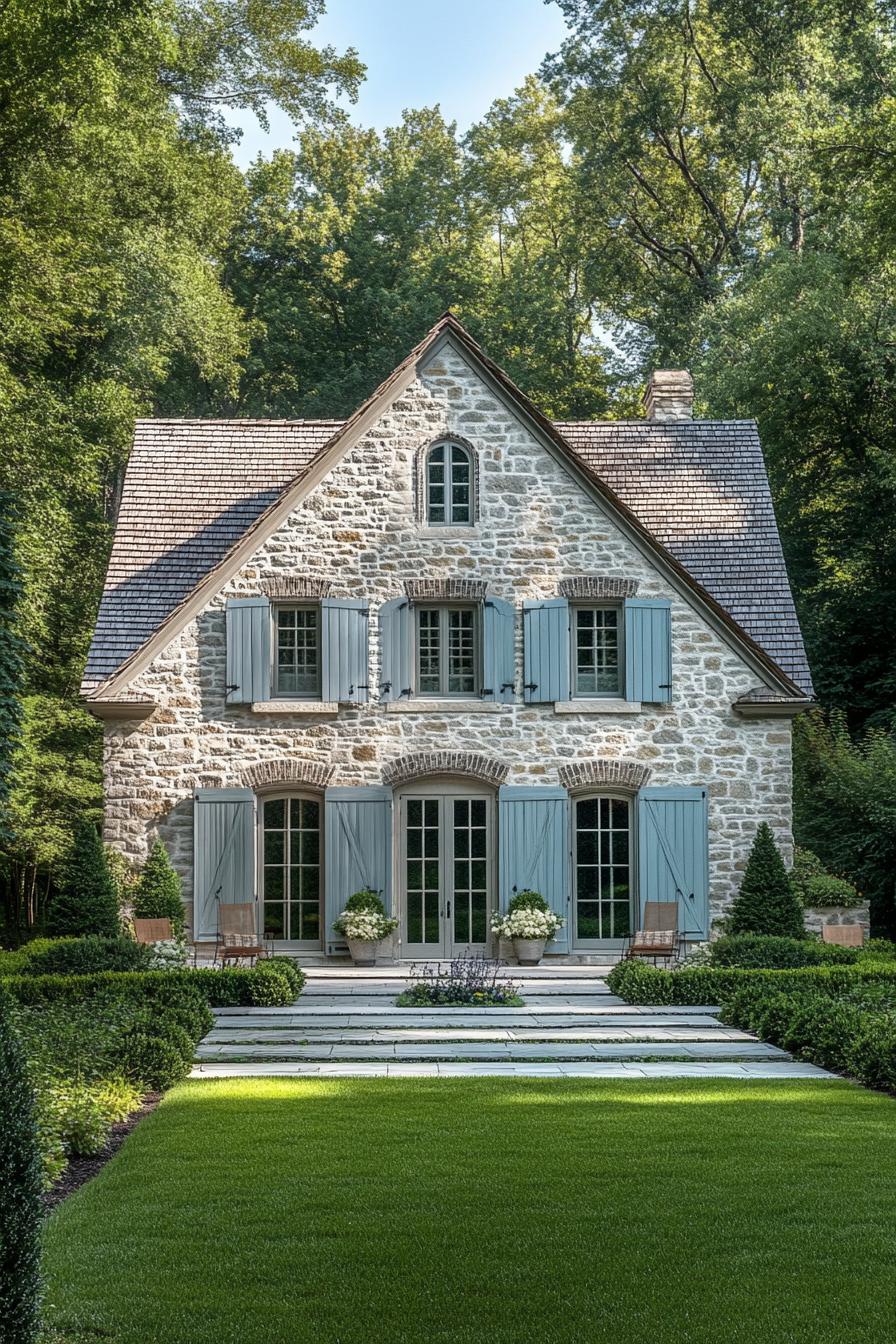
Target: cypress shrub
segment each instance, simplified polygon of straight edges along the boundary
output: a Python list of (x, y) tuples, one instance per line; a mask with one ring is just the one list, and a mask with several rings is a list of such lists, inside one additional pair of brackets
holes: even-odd
[(120, 933), (119, 915), (115, 886), (108, 868), (105, 852), (96, 828), (92, 822), (83, 819), (78, 825), (59, 889), (51, 905), (48, 917), (48, 932), (54, 935), (85, 935), (92, 934), (113, 938)]
[(763, 822), (758, 829), (749, 857), (739, 892), (732, 905), (727, 927), (732, 934), (745, 933), (768, 934), (801, 939), (805, 934), (802, 910), (770, 828)]
[(38, 1319), (42, 1172), (34, 1099), (27, 1079), (24, 1055), (12, 1025), (7, 996), (0, 989), (0, 1331), (5, 1344), (29, 1344), (36, 1336)]
[(173, 933), (177, 935), (183, 933), (185, 920), (180, 879), (172, 866), (164, 845), (157, 839), (153, 843), (149, 856), (134, 890), (134, 915), (140, 918), (167, 918), (171, 920)]

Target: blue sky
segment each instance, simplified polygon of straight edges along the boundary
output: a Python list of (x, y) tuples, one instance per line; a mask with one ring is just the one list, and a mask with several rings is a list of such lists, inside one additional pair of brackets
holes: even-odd
[[(381, 128), (398, 123), (403, 109), (439, 103), (446, 119), (456, 120), (462, 132), (483, 114), (495, 98), (509, 95), (529, 73), (536, 71), (545, 53), (558, 49), (567, 31), (558, 7), (542, 0), (390, 0), (328, 0), (326, 15), (309, 36), (316, 45), (333, 44), (339, 51), (354, 45), (368, 72), (356, 104), (345, 107), (356, 124)], [(259, 153), (290, 145), (296, 132), (287, 118), (273, 110), (270, 133), (264, 133), (252, 116), (242, 112), (233, 118), (245, 131), (233, 156), (244, 167)]]

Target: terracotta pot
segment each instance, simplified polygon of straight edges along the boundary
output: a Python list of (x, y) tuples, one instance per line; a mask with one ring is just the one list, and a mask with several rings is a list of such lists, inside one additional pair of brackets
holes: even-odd
[(538, 965), (544, 953), (547, 940), (543, 938), (534, 939), (514, 938), (513, 942), (514, 950), (519, 966), (534, 966)]
[(348, 938), (347, 941), (353, 964), (360, 966), (375, 966), (379, 943), (375, 941), (355, 939)]

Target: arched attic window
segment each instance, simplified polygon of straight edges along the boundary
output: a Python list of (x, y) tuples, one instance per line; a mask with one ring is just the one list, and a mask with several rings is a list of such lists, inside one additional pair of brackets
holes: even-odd
[(444, 441), (435, 444), (427, 451), (424, 466), (426, 510), (426, 523), (435, 526), (465, 526), (473, 523), (473, 495), (474, 477), (472, 455), (469, 449), (455, 442)]

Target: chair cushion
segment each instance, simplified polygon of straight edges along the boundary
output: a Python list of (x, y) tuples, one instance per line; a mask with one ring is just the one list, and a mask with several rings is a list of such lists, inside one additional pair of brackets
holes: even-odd
[(633, 951), (642, 951), (646, 950), (669, 951), (674, 950), (676, 935), (675, 930), (665, 930), (651, 931), (639, 930), (635, 935), (631, 949)]

